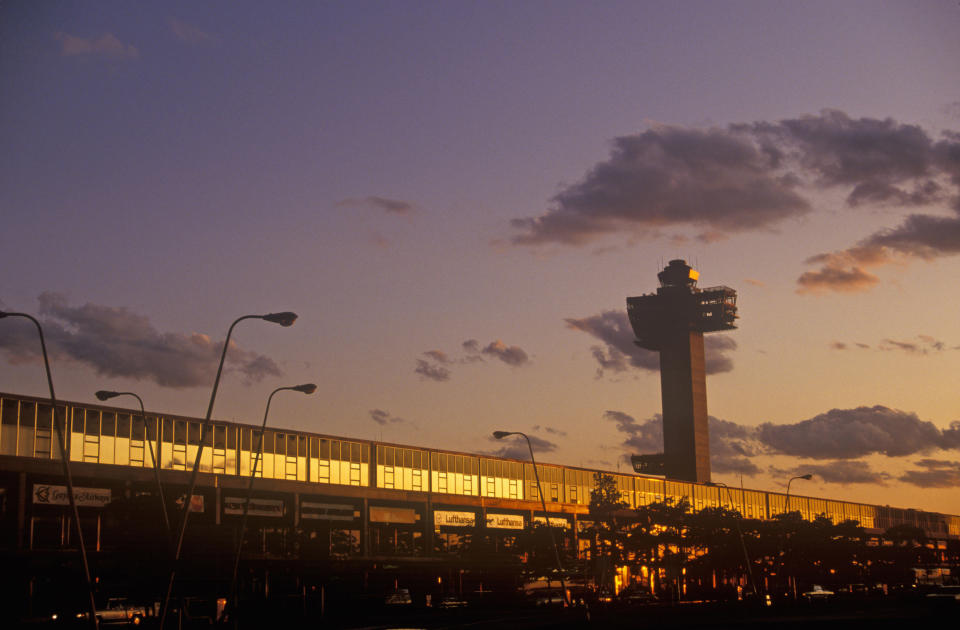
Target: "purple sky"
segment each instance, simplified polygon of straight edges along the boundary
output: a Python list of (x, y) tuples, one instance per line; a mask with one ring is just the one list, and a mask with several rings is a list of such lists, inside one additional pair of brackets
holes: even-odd
[[(0, 9), (0, 252), (0, 307), (40, 314), (51, 338), (55, 383), (60, 397), (87, 402), (99, 388), (136, 390), (153, 410), (202, 416), (226, 327), (238, 315), (290, 309), (302, 316), (292, 329), (247, 321), (238, 328), (214, 416), (248, 422), (257, 420), (273, 387), (315, 380), (319, 394), (278, 399), (271, 420), (277, 426), (475, 452), (499, 449), (486, 437), (496, 428), (537, 434), (546, 461), (616, 470), (625, 454), (658, 448), (654, 417), (661, 409), (656, 358), (636, 352), (624, 323), (624, 297), (654, 290), (658, 268), (669, 258), (685, 257), (701, 270), (701, 285), (726, 284), (740, 290), (741, 329), (709, 340), (715, 478), (775, 490), (795, 471), (818, 474), (801, 492), (960, 513), (960, 433), (958, 297), (953, 280), (960, 271), (960, 5), (946, 2), (681, 2), (289, 3), (280, 8), (250, 1), (164, 4), (6, 2)], [(44, 380), (28, 328), (7, 320), (0, 325), (0, 391), (44, 395)]]

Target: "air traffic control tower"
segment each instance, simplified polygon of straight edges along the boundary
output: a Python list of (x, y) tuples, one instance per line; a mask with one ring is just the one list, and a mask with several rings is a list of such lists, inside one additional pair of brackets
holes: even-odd
[(703, 333), (734, 329), (737, 316), (736, 290), (723, 286), (700, 289), (696, 286), (699, 274), (682, 259), (671, 260), (658, 275), (661, 284), (656, 293), (627, 298), (627, 312), (639, 346), (660, 353), (664, 452), (662, 456), (646, 456), (646, 468), (635, 459), (635, 467), (641, 472), (659, 472), (668, 478), (701, 483), (711, 481)]

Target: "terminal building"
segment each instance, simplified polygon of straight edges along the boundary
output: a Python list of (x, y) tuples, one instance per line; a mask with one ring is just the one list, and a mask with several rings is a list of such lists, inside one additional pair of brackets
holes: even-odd
[[(274, 428), (264, 433), (264, 451), (249, 512), (245, 561), (282, 565), (291, 558), (340, 559), (363, 571), (364, 586), (378, 575), (395, 588), (403, 571), (440, 583), (459, 578), (478, 566), (506, 565), (519, 563), (518, 539), (536, 523), (546, 523), (532, 466), (528, 461)], [(153, 505), (156, 491), (151, 455), (160, 459), (160, 476), (174, 522), (184, 497), (201, 436), (201, 419), (152, 413), (144, 418), (128, 409), (76, 402), (60, 402), (57, 416), (66, 418), (68, 448), (81, 523), (96, 572), (109, 566), (110, 553), (123, 550), (130, 539), (151, 545), (160, 558), (168, 548)], [(7, 594), (43, 590), (31, 581), (27, 587), (10, 581), (42, 578), (72, 546), (71, 521), (49, 400), (14, 394), (0, 394), (0, 552), (7, 562)], [(257, 443), (257, 426), (216, 420), (203, 454), (185, 557), (206, 553), (231, 558)], [(717, 486), (655, 476), (610, 473), (629, 507), (686, 497), (695, 511), (712, 506), (732, 507), (746, 518), (768, 519), (787, 510), (787, 495), (749, 488), (722, 494)], [(932, 541), (960, 538), (960, 516), (798, 495), (789, 496), (789, 507), (809, 520), (823, 514), (836, 523), (853, 519), (877, 536), (896, 524), (921, 528)], [(565, 533), (562, 542), (570, 556), (582, 554), (577, 535), (589, 518), (588, 509), (596, 470), (547, 463), (537, 464), (550, 524)], [(457, 554), (466, 536), (483, 536), (485, 553), (467, 560)]]

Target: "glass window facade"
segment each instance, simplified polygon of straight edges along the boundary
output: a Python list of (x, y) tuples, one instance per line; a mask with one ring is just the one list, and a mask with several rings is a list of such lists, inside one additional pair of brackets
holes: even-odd
[[(156, 456), (164, 469), (191, 470), (201, 441), (205, 445), (200, 470), (217, 474), (249, 476), (254, 468), (257, 451), (262, 442), (263, 452), (254, 472), (258, 477), (314, 483), (354, 486), (532, 501), (540, 501), (532, 464), (520, 461), (334, 438), (280, 430), (268, 430), (262, 435), (253, 427), (215, 422), (204, 435), (200, 420), (149, 415), (145, 419), (128, 411), (71, 404), (59, 405), (56, 416), (66, 421), (67, 450), (71, 461), (135, 467), (151, 467)], [(735, 509), (748, 518), (765, 519), (787, 511), (786, 494), (718, 487), (632, 475), (612, 474), (623, 499), (632, 508), (667, 499), (687, 499), (695, 510), (719, 506)], [(56, 460), (60, 455), (51, 406), (43, 401), (4, 395), (0, 396), (0, 455)], [(960, 535), (960, 516), (950, 515), (791, 495), (789, 508), (809, 520), (823, 514), (837, 524), (845, 520), (857, 520), (865, 527), (883, 529), (903, 523), (924, 528), (930, 534)], [(546, 503), (588, 505), (596, 471), (550, 465), (537, 465)]]

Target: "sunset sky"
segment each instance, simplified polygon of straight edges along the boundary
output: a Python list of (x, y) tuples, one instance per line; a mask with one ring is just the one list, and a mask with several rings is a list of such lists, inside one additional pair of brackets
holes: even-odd
[[(0, 309), (36, 313), (46, 327), (58, 397), (90, 403), (97, 388), (137, 391), (150, 410), (203, 417), (227, 326), (241, 314), (293, 310), (301, 317), (291, 329), (251, 320), (238, 326), (213, 416), (258, 423), (271, 389), (315, 381), (318, 394), (277, 397), (270, 416), (273, 426), (472, 452), (500, 452), (505, 446), (488, 438), (495, 428), (530, 432), (544, 461), (626, 472), (626, 455), (659, 450), (660, 387), (656, 356), (632, 345), (624, 298), (656, 290), (656, 272), (671, 258), (685, 258), (701, 272), (700, 286), (729, 285), (739, 292), (739, 329), (708, 337), (708, 392), (715, 480), (782, 492), (790, 475), (814, 472), (814, 481), (793, 483), (792, 492), (960, 514), (960, 7), (955, 0), (918, 2), (336, 2), (270, 3), (3, 2), (0, 8)], [(36, 338), (23, 321), (0, 321), (0, 392), (46, 395)]]

